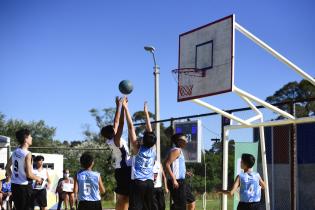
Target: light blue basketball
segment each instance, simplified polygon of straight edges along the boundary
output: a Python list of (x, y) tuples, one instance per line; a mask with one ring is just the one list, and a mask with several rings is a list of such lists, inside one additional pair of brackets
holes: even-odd
[(122, 80), (119, 84), (119, 89), (122, 94), (126, 95), (130, 94), (133, 90), (133, 86), (131, 82), (132, 81), (126, 80)]

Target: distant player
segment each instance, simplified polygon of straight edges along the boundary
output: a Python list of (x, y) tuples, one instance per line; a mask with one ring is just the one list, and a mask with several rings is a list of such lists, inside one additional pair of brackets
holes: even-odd
[(259, 174), (259, 173), (252, 171), (252, 167), (254, 166), (255, 162), (255, 158), (253, 155), (244, 153), (241, 158), (241, 167), (244, 171), (239, 174), (236, 178), (231, 191), (222, 191), (222, 193), (231, 195), (232, 196), (239, 187), (240, 189), (240, 201), (238, 205), (237, 210), (260, 210), (261, 190), (265, 188), (265, 184), (263, 180), (261, 178)]
[(106, 140), (106, 142), (112, 151), (112, 159), (114, 162), (115, 173), (116, 185), (115, 191), (117, 195), (116, 210), (128, 210), (129, 200), (129, 194), (131, 178), (130, 179), (131, 171), (131, 162), (129, 154), (128, 144), (122, 137), (121, 139), (124, 125), (124, 110), (122, 106), (122, 101), (126, 99), (124, 98), (119, 99), (117, 96), (116, 99), (116, 109), (114, 121), (113, 125), (107, 125), (101, 129), (101, 134)]
[(172, 148), (166, 160), (166, 170), (169, 175), (170, 179), (168, 181), (168, 187), (170, 191), (173, 202), (172, 207), (171, 205), (171, 210), (185, 210), (187, 206), (189, 210), (195, 210), (195, 199), (191, 192), (190, 187), (186, 184), (185, 180), (186, 176), (186, 171), (185, 158), (182, 149), (186, 146), (187, 142), (187, 138), (184, 134), (178, 133), (180, 134), (174, 134), (171, 139), (175, 147)]
[(8, 205), (9, 208), (7, 209), (12, 209), (12, 198), (11, 181), (11, 177), (7, 174), (5, 174), (5, 176), (6, 178), (0, 181), (0, 209), (6, 209), (7, 205)]
[(157, 161), (155, 161), (154, 168), (153, 167), (154, 179), (153, 200), (152, 204), (153, 204), (152, 210), (165, 210), (165, 200), (164, 191), (162, 185), (164, 182), (165, 192), (167, 193), (169, 192), (167, 184), (167, 180), (164, 172), (163, 167), (161, 163)]
[(82, 169), (77, 174), (74, 178), (74, 188), (75, 196), (78, 201), (78, 210), (102, 210), (101, 199), (101, 193), (105, 193), (105, 189), (101, 178), (100, 173), (92, 170), (94, 164), (94, 160), (93, 156), (89, 153), (85, 151), (80, 158), (80, 162)]
[(37, 182), (33, 182), (33, 189), (32, 198), (31, 203), (32, 201), (32, 207), (34, 208), (36, 202), (37, 206), (39, 206), (41, 210), (46, 210), (47, 208), (47, 189), (50, 189), (51, 184), (51, 180), (48, 173), (47, 169), (43, 168), (43, 165), (44, 157), (40, 155), (34, 158), (34, 161), (36, 165), (36, 168), (32, 170), (34, 174), (42, 179), (43, 180), (39, 183)]
[(128, 104), (127, 100), (123, 100), (123, 106), (125, 110), (128, 126), (128, 133), (130, 141), (132, 145), (135, 156), (133, 155), (131, 179), (132, 177), (131, 192), (130, 197), (129, 210), (152, 210), (153, 194), (153, 190), (154, 186), (153, 182), (154, 176), (153, 172), (153, 168), (156, 156), (155, 148), (154, 146), (156, 142), (156, 137), (152, 130), (149, 117), (147, 105), (145, 102), (144, 109), (146, 120), (146, 130), (143, 135), (142, 141), (140, 144), (137, 140), (132, 120), (128, 108)]
[[(11, 176), (11, 183), (13, 199), (14, 205), (17, 210), (27, 210), (31, 208), (32, 180), (34, 180), (40, 184), (43, 180), (39, 177), (34, 175), (32, 171), (33, 168), (32, 163), (32, 154), (28, 149), (32, 144), (32, 137), (30, 131), (27, 129), (22, 129), (16, 132), (16, 138), (19, 144), (19, 146), (12, 154), (6, 166), (6, 173)], [(13, 171), (11, 171), (11, 166), (13, 167)]]

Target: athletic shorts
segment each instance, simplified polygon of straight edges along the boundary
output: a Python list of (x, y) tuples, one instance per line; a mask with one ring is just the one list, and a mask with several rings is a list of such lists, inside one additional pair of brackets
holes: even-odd
[(78, 208), (78, 210), (102, 210), (102, 208), (101, 201), (79, 201)]
[(258, 210), (262, 209), (260, 207), (260, 202), (239, 202), (237, 209), (238, 210)]
[(195, 200), (195, 198), (192, 193), (191, 190), (190, 186), (186, 184), (184, 179), (177, 180), (179, 186), (176, 190), (173, 186), (173, 184), (171, 180), (168, 180), (168, 187), (170, 191), (172, 201), (173, 201), (171, 208), (173, 210), (185, 210), (186, 208), (186, 204), (189, 204), (194, 202)]
[(152, 209), (152, 205), (153, 193), (154, 185), (153, 180), (148, 180), (144, 181), (138, 180), (133, 180), (131, 185), (131, 189), (129, 199), (129, 210), (150, 210)]
[(154, 188), (153, 191), (153, 195), (152, 210), (165, 210), (165, 200), (163, 188), (162, 187), (160, 188)]
[(131, 181), (131, 167), (125, 167), (123, 168), (115, 169), (115, 173), (116, 185), (115, 191), (117, 194), (129, 196), (130, 185)]
[(32, 187), (29, 183), (29, 185), (20, 185), (12, 183), (11, 185), (12, 191), (13, 200), (16, 210), (27, 210), (31, 209), (31, 201), (32, 191)]
[(40, 207), (47, 207), (47, 193), (46, 189), (36, 190), (35, 188), (33, 191), (31, 200), (32, 206), (33, 208), (36, 205)]

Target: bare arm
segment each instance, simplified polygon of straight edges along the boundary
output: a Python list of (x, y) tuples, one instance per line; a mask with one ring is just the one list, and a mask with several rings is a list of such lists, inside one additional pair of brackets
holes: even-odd
[(34, 175), (32, 171), (32, 156), (30, 152), (26, 155), (25, 160), (25, 164), (26, 162), (25, 166), (26, 164), (25, 170), (27, 178), (34, 180), (40, 183), (41, 183), (42, 179), (39, 177)]
[(47, 170), (46, 168), (47, 177), (47, 181), (48, 185), (47, 188), (50, 189), (51, 183), (51, 179)]
[(114, 137), (114, 142), (116, 146), (120, 148), (121, 144), (120, 142), (123, 131), (124, 124), (124, 120), (125, 112), (124, 114), (124, 109), (122, 106), (119, 120), (119, 124), (118, 129)]
[(76, 201), (78, 197), (78, 187), (77, 176), (75, 176), (74, 179), (74, 192), (73, 190), (75, 199)]
[(265, 189), (266, 187), (266, 185), (264, 181), (260, 178), (259, 179), (259, 183), (262, 189)]
[(118, 98), (120, 97), (116, 97), (115, 101), (116, 103), (116, 110), (114, 120), (113, 126), (115, 134), (117, 133), (119, 124), (120, 109), (121, 103), (121, 99)]
[(127, 122), (128, 128), (128, 135), (130, 139), (130, 141), (134, 149), (134, 152), (138, 153), (139, 146), (137, 142), (137, 139), (134, 126), (132, 120), (130, 113), (129, 114), (128, 104), (127, 100), (125, 100), (123, 101), (123, 105), (126, 115)]
[(105, 193), (105, 188), (103, 184), (101, 176), (100, 175), (99, 181), (99, 185), (100, 193), (103, 194)]
[(167, 179), (164, 171), (163, 168), (162, 164), (160, 164), (160, 165), (162, 172), (162, 177), (164, 185), (165, 190), (167, 194), (169, 192), (167, 184)]
[(152, 127), (150, 121), (150, 117), (149, 115), (147, 102), (145, 102), (144, 105), (145, 120), (146, 122), (146, 129), (148, 132), (152, 132)]
[(168, 174), (169, 174), (172, 179), (172, 181), (176, 180), (176, 178), (173, 173), (171, 169), (171, 164), (178, 158), (180, 154), (180, 150), (176, 149), (176, 150), (171, 151), (165, 163), (166, 167), (166, 170)]
[(5, 168), (7, 174), (10, 176), (12, 175), (11, 167), (12, 165), (12, 156), (11, 156), (8, 161)]
[(240, 186), (240, 179), (238, 175), (235, 180), (232, 188), (231, 191), (225, 190), (222, 191), (223, 194), (229, 194), (231, 197)]

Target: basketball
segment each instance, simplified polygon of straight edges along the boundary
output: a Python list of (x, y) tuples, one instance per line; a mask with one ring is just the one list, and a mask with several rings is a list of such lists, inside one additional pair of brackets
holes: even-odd
[(130, 94), (133, 90), (133, 86), (131, 82), (132, 81), (126, 80), (122, 80), (119, 84), (119, 89), (121, 93), (126, 95)]

